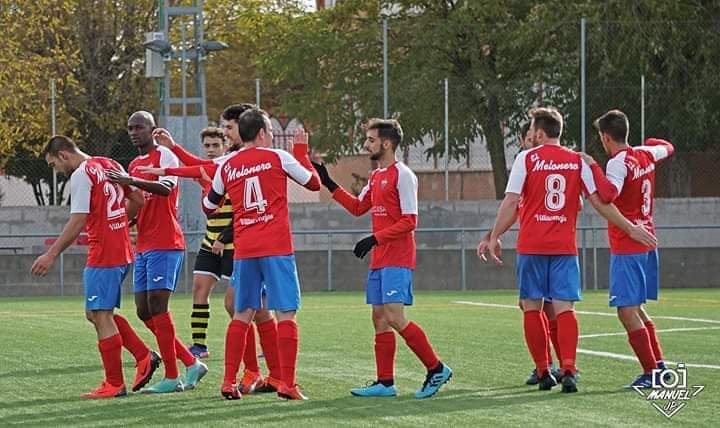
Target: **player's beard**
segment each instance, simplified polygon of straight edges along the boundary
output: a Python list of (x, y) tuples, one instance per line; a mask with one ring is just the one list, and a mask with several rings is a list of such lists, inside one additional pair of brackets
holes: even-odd
[(384, 155), (386, 150), (381, 146), (378, 152), (372, 153), (371, 152), (370, 159), (373, 161), (378, 161), (383, 158)]

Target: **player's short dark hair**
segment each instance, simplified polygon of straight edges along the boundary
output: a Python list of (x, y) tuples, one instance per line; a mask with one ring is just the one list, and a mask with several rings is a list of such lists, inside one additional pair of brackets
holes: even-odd
[(532, 119), (533, 117), (535, 129), (542, 129), (549, 138), (558, 138), (561, 136), (563, 128), (563, 118), (559, 111), (553, 107), (540, 107), (530, 110), (529, 114)]
[(526, 138), (529, 131), (530, 126), (530, 122), (526, 122), (521, 128), (520, 131), (521, 143)]
[(238, 129), (240, 137), (243, 142), (249, 142), (255, 140), (260, 130), (263, 129), (267, 130), (265, 127), (265, 117), (269, 117), (268, 113), (261, 109), (256, 107), (252, 107), (241, 114), (237, 121), (238, 123)]
[(50, 155), (56, 157), (60, 151), (71, 152), (77, 152), (78, 148), (76, 144), (69, 137), (61, 135), (52, 136), (44, 148), (42, 154), (44, 156)]
[(200, 138), (201, 136), (201, 141), (205, 139), (206, 138), (219, 138), (223, 140), (225, 139), (224, 133), (222, 129), (217, 127), (210, 126), (205, 128), (201, 131)]
[(222, 119), (227, 120), (234, 120), (237, 122), (242, 114), (249, 109), (256, 108), (257, 106), (253, 104), (247, 103), (241, 103), (239, 104), (234, 104), (229, 106), (224, 109), (221, 115)]
[(608, 134), (614, 141), (621, 142), (626, 142), (629, 134), (629, 122), (626, 114), (618, 109), (614, 109), (607, 112), (595, 120), (593, 124), (595, 128), (598, 132)]
[(394, 150), (402, 142), (403, 136), (403, 131), (398, 121), (394, 119), (384, 119), (374, 118), (369, 120), (366, 129), (369, 130), (375, 129), (378, 131), (378, 135), (381, 140), (386, 139), (390, 140)]

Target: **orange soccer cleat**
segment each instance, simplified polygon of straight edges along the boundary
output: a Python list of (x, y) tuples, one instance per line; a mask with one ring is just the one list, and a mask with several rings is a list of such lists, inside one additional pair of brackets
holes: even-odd
[(119, 386), (114, 386), (110, 384), (105, 381), (103, 381), (101, 385), (95, 389), (87, 393), (81, 395), (82, 398), (91, 399), (98, 399), (119, 397), (127, 395), (126, 389), (124, 384)]

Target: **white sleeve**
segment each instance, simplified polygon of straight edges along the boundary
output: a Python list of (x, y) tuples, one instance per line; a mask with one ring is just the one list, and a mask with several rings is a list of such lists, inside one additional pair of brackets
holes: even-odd
[(70, 180), (71, 214), (82, 213), (89, 213), (90, 211), (91, 191), (92, 183), (82, 164), (81, 167), (77, 168), (72, 174)]
[(413, 172), (408, 167), (403, 164), (398, 163), (398, 174), (397, 187), (400, 203), (401, 213), (404, 215), (418, 215), (418, 185), (417, 178)]
[(218, 167), (213, 178), (211, 190), (203, 199), (203, 204), (205, 208), (212, 209), (217, 209), (219, 205), (209, 200), (208, 196), (212, 191), (218, 195), (225, 195), (225, 187), (224, 182), (222, 176), (222, 168), (224, 167), (224, 163)]
[(286, 174), (301, 185), (305, 185), (312, 177), (312, 173), (304, 167), (289, 153), (283, 150), (275, 149), (277, 150), (273, 150), (280, 158), (282, 167)]
[(637, 146), (632, 148), (635, 150), (645, 151), (651, 153), (655, 162), (657, 162), (669, 157), (669, 153), (668, 148), (664, 145), (657, 145), (653, 146)]
[(581, 160), (581, 176), (582, 182), (588, 195), (592, 195), (593, 193), (597, 192), (597, 188), (592, 174), (592, 171), (588, 164), (583, 160)]
[(622, 191), (624, 184), (625, 179), (627, 175), (627, 168), (624, 161), (625, 157), (624, 151), (622, 154), (612, 158), (608, 162), (606, 168), (606, 176), (611, 183), (617, 188), (618, 194)]
[(527, 173), (526, 168), (526, 161), (527, 151), (521, 151), (516, 157), (512, 166), (505, 193), (512, 193), (521, 194), (525, 181)]
[[(175, 168), (179, 167), (179, 160), (177, 156), (170, 150), (162, 146), (158, 147), (158, 149), (160, 152), (159, 168)], [(178, 177), (174, 176), (163, 176), (159, 177), (159, 181), (167, 184), (173, 187), (177, 185)]]

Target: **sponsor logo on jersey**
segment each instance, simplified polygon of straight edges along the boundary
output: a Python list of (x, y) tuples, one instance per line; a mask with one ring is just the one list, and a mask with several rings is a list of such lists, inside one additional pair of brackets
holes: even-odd
[(239, 168), (232, 167), (231, 165), (225, 164), (224, 169), (228, 181), (233, 181), (240, 178), (250, 175), (259, 173), (263, 171), (269, 170), (273, 167), (270, 162), (265, 162), (247, 167), (241, 164)]
[(637, 179), (654, 171), (655, 169), (655, 165), (656, 164), (652, 163), (647, 166), (648, 167), (642, 168), (640, 168), (640, 167), (636, 165), (632, 167), (633, 176), (633, 180)]
[(539, 160), (534, 163), (532, 171), (534, 172), (541, 171), (547, 171), (570, 170), (578, 170), (580, 167), (578, 163), (570, 163), (572, 162), (564, 163), (556, 163), (552, 160), (547, 160)]

